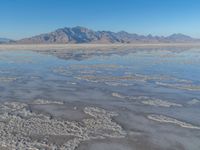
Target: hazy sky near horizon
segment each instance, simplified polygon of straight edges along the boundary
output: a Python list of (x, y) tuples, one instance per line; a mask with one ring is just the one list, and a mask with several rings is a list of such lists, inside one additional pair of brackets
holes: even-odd
[(191, 36), (200, 38), (200, 0), (0, 0), (0, 37), (4, 37), (16, 39), (32, 36), (38, 34), (52, 31), (58, 28), (66, 27), (81, 26), (87, 27), (96, 30), (108, 30), (117, 32), (118, 31), (124, 30), (128, 32), (142, 34), (164, 35), (165, 36), (174, 33), (183, 33)]

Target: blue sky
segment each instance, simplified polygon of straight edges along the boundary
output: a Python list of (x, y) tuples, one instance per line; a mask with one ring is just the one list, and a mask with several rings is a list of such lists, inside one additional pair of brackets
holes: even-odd
[(200, 37), (200, 0), (0, 0), (0, 37), (5, 37), (17, 39), (51, 31), (61, 27), (84, 26), (96, 30), (104, 30), (119, 31), (124, 30), (132, 33), (160, 35), (168, 35), (174, 33), (182, 33), (190, 35), (194, 37)]

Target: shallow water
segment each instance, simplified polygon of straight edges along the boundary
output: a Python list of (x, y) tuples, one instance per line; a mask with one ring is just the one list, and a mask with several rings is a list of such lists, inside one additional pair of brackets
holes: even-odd
[[(183, 50), (175, 48), (166, 49), (138, 49), (115, 52), (107, 52), (93, 51), (92, 55), (79, 51), (67, 53), (68, 58), (62, 58), (50, 53), (47, 54), (33, 51), (0, 51), (0, 100), (3, 108), (8, 105), (4, 102), (19, 102), (26, 105), (25, 108), (39, 114), (50, 116), (51, 119), (63, 121), (74, 121), (81, 123), (85, 119), (93, 117), (83, 112), (86, 107), (93, 107), (102, 108), (108, 111), (116, 112), (118, 116), (113, 116), (111, 125), (119, 125), (126, 134), (124, 135), (119, 131), (119, 136), (110, 137), (105, 134), (103, 128), (101, 132), (103, 138), (97, 138), (99, 133), (93, 133), (96, 138), (92, 136), (88, 139), (81, 139), (75, 148), (80, 150), (93, 149), (119, 149), (128, 150), (132, 149), (151, 150), (161, 149), (192, 150), (199, 150), (200, 148), (200, 80), (199, 76), (200, 72), (200, 49), (196, 48)], [(53, 142), (55, 147), (60, 148), (65, 141), (58, 142), (55, 137), (50, 136), (47, 143), (52, 147)], [(34, 101), (39, 99), (44, 100), (49, 100), (36, 105)], [(45, 138), (42, 135), (33, 136)], [(12, 108), (15, 113), (20, 113)], [(28, 117), (21, 116), (24, 120)], [(26, 136), (22, 138), (27, 138), (32, 135)], [(70, 141), (68, 136), (66, 142)], [(36, 142), (41, 143), (40, 139)], [(58, 101), (63, 103), (54, 103)], [(4, 115), (3, 109), (1, 115)], [(0, 142), (0, 148), (3, 147)], [(113, 132), (112, 128), (109, 132)], [(74, 147), (69, 148), (74, 149)]]

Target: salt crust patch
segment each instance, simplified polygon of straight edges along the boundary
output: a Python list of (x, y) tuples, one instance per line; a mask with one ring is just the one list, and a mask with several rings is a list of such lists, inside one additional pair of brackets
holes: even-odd
[[(117, 116), (117, 113), (113, 112), (109, 112), (103, 109), (95, 107), (85, 107), (83, 111), (86, 114), (90, 116), (90, 117), (79, 122), (73, 121), (61, 120), (53, 119), (46, 115), (42, 114), (38, 114), (33, 112), (28, 109), (28, 105), (24, 103), (16, 102), (7, 102), (0, 105), (1, 110), (0, 117), (0, 147), (5, 148), (9, 150), (18, 149), (36, 150), (45, 149), (50, 149), (54, 150), (58, 149), (63, 150), (73, 150), (77, 148), (81, 142), (95, 139), (116, 138), (122, 138), (126, 136), (126, 132), (122, 128), (122, 127), (112, 120), (112, 117)], [(70, 137), (65, 143), (60, 145), (55, 142), (49, 143), (49, 139), (55, 137), (55, 136)], [(46, 104), (46, 101), (36, 101), (36, 104)], [(32, 138), (35, 137), (43, 137), (42, 138)]]

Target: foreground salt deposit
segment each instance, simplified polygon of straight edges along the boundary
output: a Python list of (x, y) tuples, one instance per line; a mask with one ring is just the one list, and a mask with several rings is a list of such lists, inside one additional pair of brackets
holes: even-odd
[(200, 130), (200, 127), (199, 126), (195, 126), (191, 124), (177, 120), (178, 119), (171, 118), (163, 115), (159, 115), (153, 114), (152, 115), (148, 115), (148, 119), (163, 123), (170, 123), (178, 125), (182, 127), (192, 129), (196, 129)]
[(187, 103), (190, 105), (200, 104), (200, 100), (196, 99), (193, 99)]
[(112, 93), (112, 96), (115, 97), (123, 99), (134, 100), (139, 100), (142, 104), (154, 106), (159, 107), (182, 107), (182, 105), (177, 103), (167, 101), (163, 100), (150, 97), (144, 96), (127, 96), (117, 93)]
[(7, 83), (12, 82), (17, 80), (17, 78), (13, 77), (0, 77), (0, 82), (6, 82)]
[(162, 86), (172, 88), (174, 88), (182, 90), (195, 91), (200, 91), (200, 85), (188, 84), (184, 84), (186, 83), (182, 84), (183, 83), (179, 84), (181, 83), (177, 84), (167, 83), (160, 82), (156, 82), (156, 84)]
[[(5, 148), (9, 150), (18, 149), (32, 149), (36, 150), (43, 149), (49, 149), (74, 150), (82, 142), (94, 139), (115, 138), (122, 138), (126, 136), (125, 131), (117, 123), (112, 121), (112, 117), (117, 116), (116, 112), (108, 112), (103, 109), (95, 107), (85, 107), (83, 112), (90, 117), (86, 118), (79, 122), (74, 121), (60, 120), (54, 119), (47, 115), (30, 111), (29, 109), (29, 104), (22, 103), (18, 102), (7, 102), (0, 105), (1, 109), (0, 118), (0, 149)], [(62, 143), (58, 140), (61, 139)], [(37, 102), (36, 105), (40, 105)]]
[(154, 106), (156, 106), (160, 107), (158, 106), (163, 107), (173, 107), (171, 106), (178, 107), (182, 107), (182, 105), (180, 104), (175, 103), (162, 100), (158, 99), (152, 99), (148, 100), (142, 101), (143, 104)]
[(58, 101), (51, 101), (42, 99), (38, 99), (34, 101), (33, 100), (32, 104), (41, 105), (52, 104), (56, 104), (61, 105), (65, 103)]

